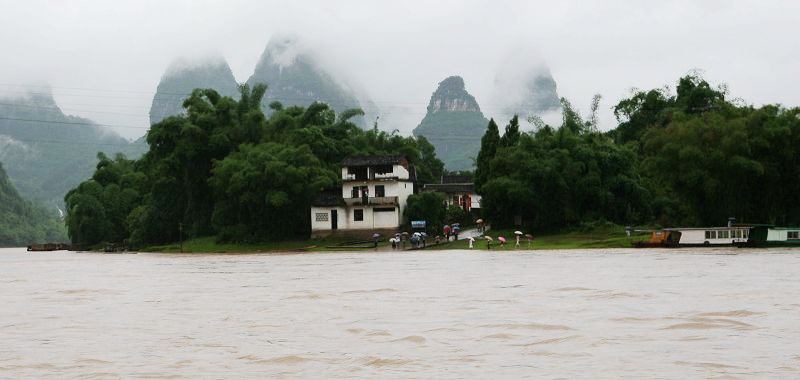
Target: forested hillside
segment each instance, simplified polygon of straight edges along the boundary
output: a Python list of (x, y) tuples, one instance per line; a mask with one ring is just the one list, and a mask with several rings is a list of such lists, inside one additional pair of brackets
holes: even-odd
[(62, 223), (57, 214), (22, 198), (8, 178), (2, 164), (0, 162), (0, 247), (17, 246), (25, 246), (33, 242), (59, 242), (67, 240)]
[(0, 161), (4, 163), (9, 176), (19, 192), (27, 199), (41, 202), (55, 213), (57, 207), (63, 208), (63, 196), (71, 188), (90, 176), (95, 166), (97, 153), (102, 151), (110, 154), (121, 152), (133, 157), (138, 157), (146, 147), (142, 144), (132, 143), (107, 128), (97, 125), (90, 120), (64, 114), (48, 91), (43, 90), (21, 97), (0, 99)]
[(464, 80), (458, 76), (451, 76), (440, 82), (436, 90), (431, 96), (425, 117), (413, 131), (414, 136), (423, 136), (435, 146), (437, 155), (441, 158), (448, 170), (468, 170), (473, 168), (475, 158), (480, 148), (479, 138), (485, 130), (488, 121), (484, 116), (474, 97), (466, 91)]

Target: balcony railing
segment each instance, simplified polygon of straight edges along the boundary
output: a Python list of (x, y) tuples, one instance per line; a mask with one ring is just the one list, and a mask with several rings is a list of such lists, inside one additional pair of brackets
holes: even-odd
[(345, 203), (349, 206), (363, 206), (367, 205), (378, 206), (394, 206), (398, 205), (398, 196), (391, 196), (389, 197), (371, 197), (367, 198), (367, 202), (364, 204), (364, 198), (360, 197), (356, 198), (344, 198)]

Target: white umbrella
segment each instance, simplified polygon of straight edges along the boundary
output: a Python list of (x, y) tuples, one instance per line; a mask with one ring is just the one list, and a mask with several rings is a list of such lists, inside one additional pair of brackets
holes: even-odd
[(522, 235), (524, 234), (520, 231), (518, 230), (513, 233), (516, 235)]

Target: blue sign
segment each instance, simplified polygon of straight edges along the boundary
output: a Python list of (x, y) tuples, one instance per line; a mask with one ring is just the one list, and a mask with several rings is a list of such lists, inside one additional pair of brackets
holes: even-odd
[(425, 228), (426, 226), (426, 221), (411, 221), (411, 227), (414, 228)]

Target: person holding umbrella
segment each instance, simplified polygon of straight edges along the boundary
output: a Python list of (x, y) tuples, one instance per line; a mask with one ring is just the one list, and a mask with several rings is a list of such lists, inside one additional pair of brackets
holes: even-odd
[(380, 234), (378, 233), (374, 233), (372, 236), (374, 242), (374, 246), (376, 249), (377, 251), (378, 244), (378, 240), (380, 236)]
[(526, 234), (525, 236), (528, 242), (528, 246), (530, 249), (533, 238), (533, 235), (531, 234)]
[(516, 239), (515, 249), (520, 247), (520, 239), (523, 234), (521, 231), (518, 230), (514, 232)]
[(506, 238), (502, 236), (500, 236), (499, 235), (498, 240), (500, 243), (501, 247), (505, 248), (504, 247), (506, 243)]
[(475, 241), (474, 237), (470, 237), (468, 238), (469, 244), (469, 249), (473, 249), (473, 245)]
[(489, 236), (484, 236), (484, 237), (487, 241), (487, 249), (490, 250), (491, 248), (491, 243), (493, 240), (494, 239)]

